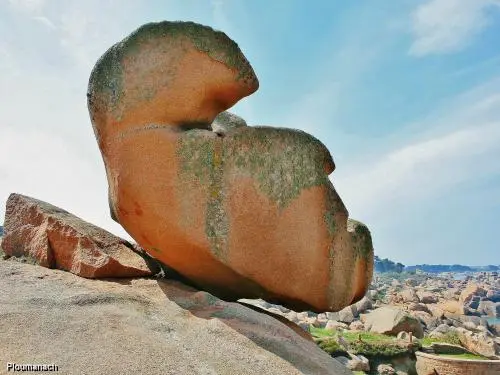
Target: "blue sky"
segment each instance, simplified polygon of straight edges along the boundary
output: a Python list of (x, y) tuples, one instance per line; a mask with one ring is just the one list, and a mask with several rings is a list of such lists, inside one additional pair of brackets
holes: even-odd
[(164, 20), (192, 20), (220, 29), (236, 40), (256, 71), (261, 84), (258, 92), (237, 104), (232, 110), (246, 119), (249, 124), (300, 128), (313, 134), (328, 146), (338, 167), (331, 178), (353, 217), (366, 223), (372, 232), (376, 254), (409, 264), (424, 263), (500, 264), (500, 201), (500, 0), (352, 0), (348, 1), (238, 0), (129, 0), (0, 0), (0, 200), (4, 202), (11, 191), (27, 194), (60, 206), (123, 237), (124, 231), (109, 218), (104, 169), (87, 114), (85, 94), (88, 77), (93, 64), (105, 50), (145, 22)]

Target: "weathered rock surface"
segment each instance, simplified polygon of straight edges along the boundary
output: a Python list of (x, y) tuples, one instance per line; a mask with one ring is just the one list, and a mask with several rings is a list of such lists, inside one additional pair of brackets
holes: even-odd
[(63, 210), (40, 200), (17, 194), (11, 194), (7, 201), (5, 221), (5, 233), (0, 246), (7, 256), (24, 257), (44, 267), (62, 269), (87, 278), (126, 277), (146, 276), (153, 274), (143, 258), (134, 251), (130, 243)]
[(485, 290), (475, 283), (471, 283), (461, 292), (459, 300), (464, 305), (469, 303), (474, 296), (483, 296), (487, 295)]
[(420, 301), (421, 302), (425, 304), (431, 304), (439, 302), (437, 297), (434, 293), (426, 291), (419, 291), (418, 290), (417, 295)]
[(215, 119), (211, 125), (212, 131), (220, 135), (225, 135), (231, 131), (238, 128), (247, 126), (246, 121), (242, 118), (236, 115), (226, 111), (219, 114)]
[(373, 264), (373, 249), (369, 231), (363, 224), (348, 219), (348, 213), (328, 177), (335, 167), (330, 153), (320, 141), (304, 132), (282, 128), (241, 126), (242, 122), (215, 117), (258, 88), (258, 81), (250, 65), (235, 43), (224, 34), (198, 24), (182, 22), (162, 22), (144, 26), (106, 52), (96, 65), (90, 78), (88, 97), (90, 116), (106, 168), (112, 215), (147, 252), (183, 275), (199, 287), (227, 300), (242, 298), (263, 298), (298, 310), (337, 311), (363, 297), (371, 279)]
[(147, 279), (125, 279), (117, 281), (91, 280), (77, 277), (69, 273), (11, 261), (0, 261), (0, 305), (2, 348), (0, 352), (0, 363), (56, 363), (63, 374), (183, 374), (187, 375), (220, 374), (347, 375), (352, 373), (311, 342), (277, 320), (239, 304), (225, 302), (205, 292), (201, 292), (174, 281)]
[(461, 302), (452, 300), (448, 301), (447, 301), (437, 304), (438, 305), (436, 307), (440, 310), (446, 315), (447, 314), (451, 314), (464, 315), (465, 313), (464, 306)]
[(500, 351), (500, 346), (496, 343), (495, 339), (483, 333), (476, 334), (464, 328), (457, 328), (455, 331), (459, 338), (462, 345), (471, 352), (478, 354), (491, 359), (499, 359)]
[(398, 309), (389, 307), (380, 307), (367, 314), (361, 314), (361, 320), (364, 324), (366, 330), (373, 332), (381, 333), (396, 336), (398, 333), (403, 331), (412, 333), (416, 338), (423, 338), (423, 328), (419, 320)]

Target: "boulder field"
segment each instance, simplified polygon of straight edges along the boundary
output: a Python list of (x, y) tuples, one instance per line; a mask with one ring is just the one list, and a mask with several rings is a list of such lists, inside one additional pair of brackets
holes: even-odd
[(262, 298), (298, 310), (337, 311), (363, 297), (370, 283), (373, 267), (373, 249), (370, 232), (362, 223), (349, 219), (347, 210), (328, 177), (336, 168), (330, 153), (319, 140), (302, 131), (268, 126), (248, 126), (245, 121), (225, 111), (241, 99), (255, 92), (259, 85), (256, 74), (236, 43), (223, 33), (192, 22), (164, 22), (144, 25), (108, 50), (98, 61), (91, 74), (88, 91), (88, 107), (96, 138), (104, 161), (109, 188), (110, 213), (146, 252), (190, 280), (196, 286), (226, 300), (245, 298)]

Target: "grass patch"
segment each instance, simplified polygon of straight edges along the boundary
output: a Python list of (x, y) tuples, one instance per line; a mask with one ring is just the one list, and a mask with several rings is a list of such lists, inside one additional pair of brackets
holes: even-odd
[(334, 330), (322, 328), (318, 328), (311, 325), (310, 328), (310, 332), (312, 336), (317, 338), (328, 337), (334, 336), (336, 333), (336, 331)]
[(488, 360), (488, 358), (482, 356), (469, 353), (465, 353), (461, 354), (440, 354), (439, 356), (450, 358), (459, 359), (479, 360)]
[(422, 346), (431, 346), (433, 342), (434, 343), (445, 343), (450, 344), (457, 345), (461, 346), (461, 342), (458, 335), (453, 332), (449, 332), (438, 338), (428, 337), (426, 337), (419, 340)]
[[(378, 333), (364, 332), (355, 332), (343, 331), (342, 336), (347, 344), (349, 351), (355, 354), (361, 354), (368, 357), (380, 356), (385, 357), (391, 357), (409, 353), (414, 351), (420, 347), (420, 343), (416, 340), (412, 346), (407, 342), (398, 340), (394, 337)], [(339, 333), (333, 330), (328, 330), (320, 328), (311, 327), (311, 333), (316, 340), (321, 349), (334, 356), (341, 355), (346, 352), (345, 348), (339, 344)]]

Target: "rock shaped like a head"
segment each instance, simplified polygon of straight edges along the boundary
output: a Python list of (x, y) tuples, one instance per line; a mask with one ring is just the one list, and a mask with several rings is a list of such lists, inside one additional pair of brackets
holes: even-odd
[(123, 41), (111, 47), (97, 63), (90, 78), (88, 97), (89, 109), (94, 129), (105, 164), (109, 186), (110, 208), (113, 216), (146, 251), (205, 290), (225, 299), (262, 298), (288, 306), (296, 310), (335, 311), (360, 299), (370, 283), (373, 267), (373, 248), (369, 231), (362, 223), (348, 219), (347, 211), (328, 177), (335, 167), (331, 155), (323, 144), (311, 135), (297, 130), (259, 126), (247, 126), (243, 119), (224, 111), (258, 89), (258, 81), (252, 68), (236, 44), (224, 34), (207, 27), (189, 22), (162, 22), (143, 26)]

